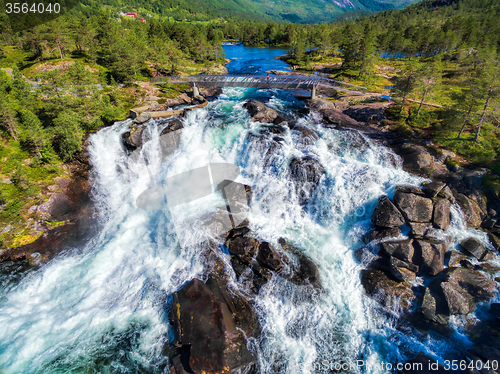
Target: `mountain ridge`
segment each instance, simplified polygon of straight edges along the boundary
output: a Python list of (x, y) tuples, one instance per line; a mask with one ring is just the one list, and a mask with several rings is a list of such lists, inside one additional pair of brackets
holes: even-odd
[(397, 9), (414, 3), (419, 0), (206, 0), (202, 2), (195, 2), (187, 0), (158, 0), (151, 2), (144, 0), (106, 0), (99, 2), (92, 0), (81, 0), (81, 9), (94, 8), (99, 5), (109, 6), (116, 10), (141, 12), (145, 14), (149, 12), (164, 17), (171, 17), (178, 20), (205, 21), (217, 18), (231, 19), (235, 18), (260, 21), (288, 22), (305, 24), (309, 23), (314, 24), (333, 21), (338, 17), (349, 12), (375, 12), (390, 9)]

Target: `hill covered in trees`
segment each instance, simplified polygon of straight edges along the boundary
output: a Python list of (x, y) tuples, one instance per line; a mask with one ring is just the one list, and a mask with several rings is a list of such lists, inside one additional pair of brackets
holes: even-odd
[(329, 22), (345, 13), (359, 14), (360, 11), (371, 12), (395, 8), (400, 8), (416, 1), (417, 0), (337, 0), (333, 1), (309, 0), (211, 0), (201, 1), (177, 0), (157, 0), (153, 2), (145, 0), (126, 0), (122, 1), (108, 0), (97, 2), (93, 0), (82, 0), (79, 9), (88, 12), (99, 8), (99, 5), (105, 5), (117, 10), (130, 11), (134, 10), (144, 14), (155, 14), (161, 17), (171, 17), (177, 20), (204, 21), (217, 18), (232, 19), (243, 19), (247, 20), (304, 23), (314, 23)]

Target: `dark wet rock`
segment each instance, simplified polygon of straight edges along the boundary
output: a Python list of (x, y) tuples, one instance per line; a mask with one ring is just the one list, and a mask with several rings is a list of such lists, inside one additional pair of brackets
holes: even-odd
[(387, 196), (383, 196), (379, 198), (376, 208), (373, 213), (372, 217), (372, 221), (376, 227), (390, 228), (399, 227), (405, 223), (404, 218), (402, 214)]
[(441, 282), (440, 285), (448, 310), (449, 314), (454, 315), (466, 315), (475, 311), (476, 305), (472, 297), (463, 289), (459, 285), (455, 283), (449, 282)]
[(432, 290), (428, 287), (425, 291), (424, 297), (422, 303), (422, 313), (425, 318), (436, 323), (446, 325), (449, 320), (449, 311), (444, 300), (444, 296), (439, 288), (436, 290)]
[(490, 242), (494, 247), (497, 251), (500, 251), (500, 237), (490, 232), (488, 232), (488, 238)]
[(426, 318), (438, 323), (446, 323), (448, 315), (466, 315), (476, 310), (476, 302), (487, 301), (494, 296), (495, 283), (487, 277), (477, 271), (468, 269), (454, 267), (445, 270), (431, 282), (426, 290), (422, 306), (422, 312)]
[(406, 219), (411, 222), (430, 222), (432, 218), (433, 209), (433, 205), (432, 200), (418, 195), (396, 191), (394, 198), (394, 202), (395, 204), (403, 214)]
[(473, 270), (474, 270), (475, 267), (469, 260), (465, 259), (460, 261), (460, 266), (466, 269)]
[(401, 186), (396, 186), (395, 190), (404, 193), (410, 193), (424, 196), (425, 194), (421, 188), (415, 186), (407, 185), (399, 185)]
[(472, 237), (467, 239), (460, 243), (461, 248), (474, 257), (479, 260), (481, 260), (484, 258), (482, 257), (486, 255), (486, 248), (482, 245), (480, 241)]
[(160, 136), (165, 135), (174, 131), (176, 131), (180, 130), (184, 128), (184, 124), (183, 123), (180, 119), (176, 118), (162, 125), (166, 125), (162, 130), (160, 134)]
[(432, 227), (430, 227), (426, 232), (424, 236), (424, 240), (430, 241), (432, 243), (440, 244), (445, 242), (449, 243), (450, 239), (446, 234), (444, 230), (442, 230)]
[(164, 159), (171, 154), (177, 150), (180, 144), (182, 130), (183, 128), (183, 122), (177, 118), (168, 122), (167, 126), (162, 129), (159, 140), (162, 153), (162, 158)]
[(45, 213), (50, 216), (45, 218), (50, 219), (56, 221), (64, 221), (66, 216), (75, 209), (74, 205), (67, 196), (63, 193), (53, 193), (45, 203), (39, 205), (37, 209), (38, 213)]
[[(191, 281), (172, 295), (171, 312), (170, 316), (174, 328), (175, 340), (191, 345), (189, 363), (190, 368), (197, 373), (205, 372), (218, 373), (240, 370), (244, 372), (254, 372), (257, 360), (247, 348), (245, 336), (257, 338), (260, 333), (260, 329), (257, 317), (248, 301), (236, 291), (227, 292), (227, 283), (214, 274), (210, 274), (206, 283), (197, 279)], [(184, 372), (183, 365), (175, 356), (171, 363), (177, 372)]]
[(375, 299), (385, 306), (389, 307), (400, 306), (404, 309), (410, 308), (415, 297), (410, 288), (410, 284), (405, 282), (398, 282), (390, 278), (384, 271), (376, 269), (361, 270), (361, 282), (369, 296)]
[(214, 88), (203, 88), (200, 90), (200, 94), (206, 99), (211, 99), (216, 97), (222, 94), (223, 92), (222, 88), (218, 87)]
[(357, 260), (361, 263), (367, 265), (372, 262), (375, 261), (381, 257), (379, 256), (378, 256), (373, 253), (366, 247), (360, 247), (354, 251), (354, 255)]
[(230, 209), (234, 222), (236, 226), (240, 225), (246, 218), (246, 214), (250, 206), (253, 192), (250, 186), (246, 185), (230, 180), (225, 180), (218, 184), (217, 189), (222, 195), (230, 205)]
[(231, 255), (231, 262), (235, 271), (238, 276), (242, 274), (246, 269), (246, 268), (252, 264), (252, 258), (256, 253), (259, 246), (259, 241), (253, 238), (243, 237), (240, 236), (226, 241), (226, 246), (228, 250)]
[(298, 259), (298, 268), (293, 269), (293, 274), (290, 279), (291, 282), (298, 285), (311, 285), (316, 288), (321, 288), (320, 278), (319, 275), (319, 271), (315, 263), (306, 256), (297, 248), (289, 244), (282, 238), (278, 239), (280, 244), (284, 250), (295, 255)]
[(247, 225), (239, 225), (241, 226), (231, 229), (228, 233), (227, 240), (229, 240), (238, 237), (243, 237), (250, 233), (250, 230)]
[(406, 282), (413, 282), (416, 278), (416, 273), (420, 269), (416, 265), (409, 262), (403, 261), (398, 259), (394, 257), (390, 257), (389, 263), (390, 265), (390, 273), (398, 280)]
[(488, 262), (486, 262), (474, 266), (474, 270), (483, 271), (490, 274), (495, 274), (500, 272), (500, 267), (495, 265)]
[(413, 240), (408, 240), (388, 242), (381, 243), (381, 252), (389, 255), (399, 259), (403, 261), (412, 262), (414, 255)]
[(450, 211), (451, 207), (451, 203), (449, 200), (442, 198), (437, 198), (434, 205), (433, 217), (432, 219), (434, 227), (438, 228), (442, 230), (447, 230), (450, 224), (451, 219), (451, 215)]
[(266, 267), (275, 272), (279, 272), (283, 267), (284, 265), (281, 259), (281, 257), (275, 249), (267, 242), (262, 242), (259, 246), (257, 257), (258, 262), (263, 266)]
[(474, 227), (476, 228), (480, 226), (482, 222), (485, 217), (484, 213), (479, 206), (475, 201), (460, 193), (455, 194), (456, 201), (462, 210), (465, 216), (467, 223), (468, 227)]
[(467, 259), (467, 256), (457, 251), (453, 250), (452, 250), (447, 253), (448, 260), (448, 267), (460, 266), (460, 262)]
[(299, 143), (302, 145), (310, 145), (314, 144), (318, 140), (319, 136), (317, 132), (305, 126), (299, 124), (295, 124), (291, 126), (290, 125), (290, 129), (297, 133), (299, 136)]
[(433, 168), (434, 160), (432, 156), (424, 147), (413, 144), (406, 144), (401, 147), (397, 151), (398, 155), (400, 155), (403, 159), (403, 166), (405, 170), (422, 176), (429, 176)]
[(496, 218), (488, 216), (488, 217), (485, 218), (481, 224), (481, 227), (487, 229), (493, 229), (498, 220)]
[(422, 183), (422, 190), (425, 192), (427, 196), (432, 197), (436, 197), (446, 185), (445, 183), (438, 181), (433, 181), (431, 182), (426, 182)]
[(326, 109), (320, 111), (320, 113), (326, 126), (332, 125), (332, 126), (341, 128), (346, 127), (353, 127), (357, 128), (361, 126), (359, 122), (343, 113), (342, 111), (334, 109)]
[(128, 150), (132, 151), (143, 146), (143, 134), (146, 129), (146, 125), (138, 125), (133, 127), (129, 131), (122, 134), (122, 140), (124, 145)]
[(353, 105), (343, 111), (343, 113), (356, 120), (360, 122), (374, 123), (378, 123), (385, 119), (386, 119), (385, 112), (385, 103), (371, 103), (369, 104), (357, 105)]
[(147, 122), (151, 119), (151, 117), (150, 113), (146, 112), (143, 112), (133, 120), (133, 123), (136, 124), (143, 124)]
[(308, 156), (301, 158), (293, 158), (290, 160), (289, 167), (291, 177), (295, 184), (301, 205), (304, 205), (308, 203), (309, 199), (314, 192), (320, 180), (325, 173), (325, 170), (319, 161), (312, 157)]
[(426, 223), (409, 222), (410, 229), (410, 233), (409, 234), (412, 238), (419, 239), (423, 239), (425, 236), (427, 232), (431, 227), (430, 224)]
[(244, 104), (244, 108), (248, 110), (251, 117), (253, 121), (271, 123), (275, 121), (279, 114), (276, 110), (267, 106), (263, 103), (255, 100), (251, 100)]
[(452, 268), (446, 268), (441, 276), (446, 281), (452, 282), (459, 285), (473, 297), (475, 302), (489, 301), (495, 294), (496, 283), (488, 277), (475, 270), (454, 267)]
[(448, 200), (453, 204), (455, 204), (456, 201), (454, 196), (451, 190), (448, 186), (445, 186), (438, 194), (437, 196)]
[(399, 227), (393, 227), (395, 228), (377, 229), (373, 230), (369, 232), (368, 239), (370, 242), (375, 240), (380, 241), (387, 239), (394, 238), (398, 237), (401, 233), (401, 231)]
[(420, 240), (415, 240), (414, 243), (415, 252), (414, 257), (414, 263), (420, 266), (420, 270), (422, 274), (427, 274), (432, 276), (436, 275), (443, 270), (444, 266), (444, 258), (446, 250), (446, 246), (444, 243), (440, 244), (431, 243), (426, 241)]

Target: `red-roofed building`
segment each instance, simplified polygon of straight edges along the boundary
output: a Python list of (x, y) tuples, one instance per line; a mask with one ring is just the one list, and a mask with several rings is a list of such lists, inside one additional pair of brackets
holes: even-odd
[(142, 22), (146, 23), (146, 19), (142, 18), (137, 19)]
[(134, 19), (138, 17), (138, 14), (136, 13), (126, 13), (125, 16), (131, 17), (135, 18)]

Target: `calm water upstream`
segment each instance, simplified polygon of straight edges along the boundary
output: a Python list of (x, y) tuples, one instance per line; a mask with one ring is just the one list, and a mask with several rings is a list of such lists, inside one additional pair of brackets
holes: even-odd
[[(325, 292), (315, 298), (305, 297), (300, 288), (277, 276), (264, 286), (253, 301), (262, 325), (262, 337), (250, 345), (258, 359), (259, 373), (333, 373), (317, 363), (363, 360), (372, 367), (351, 368), (349, 372), (384, 373), (376, 364), (383, 362), (401, 362), (419, 350), (436, 357), (448, 355), (451, 346), (437, 336), (419, 337), (405, 335), (395, 328), (396, 309), (382, 315), (377, 303), (365, 296), (360, 281), (361, 266), (354, 259), (353, 250), (361, 246), (361, 236), (370, 230), (370, 217), (379, 196), (394, 193), (394, 187), (401, 183), (418, 184), (423, 180), (407, 173), (393, 163), (394, 156), (390, 150), (367, 139), (365, 147), (359, 147), (358, 133), (323, 128), (314, 114), (300, 117), (297, 110), (304, 105), (289, 92), (226, 88), (221, 96), (204, 108), (192, 111), (185, 117), (180, 149), (163, 163), (158, 155), (158, 139), (160, 128), (154, 120), (148, 124), (150, 140), (142, 151), (149, 161), (149, 169), (159, 179), (213, 162), (234, 163), (243, 169), (237, 181), (253, 186), (254, 195), (249, 217), (251, 229), (261, 238), (275, 245), (281, 236), (296, 245), (319, 266), (321, 282)], [(90, 151), (93, 170), (94, 195), (102, 228), (93, 241), (79, 249), (60, 256), (23, 279), (0, 299), (0, 373), (157, 373), (166, 360), (160, 352), (171, 328), (166, 319), (166, 299), (187, 281), (203, 275), (203, 261), (196, 247), (181, 248), (177, 243), (171, 215), (164, 211), (144, 211), (135, 206), (136, 197), (151, 183), (145, 164), (128, 158), (121, 144), (121, 136), (131, 123), (127, 119), (90, 136)], [(303, 145), (295, 132), (287, 129), (283, 143), (266, 165), (263, 159), (262, 143), (257, 147), (253, 136), (263, 125), (252, 121), (243, 105), (248, 98), (257, 98), (295, 118), (301, 125), (318, 130), (319, 138), (313, 145)], [(306, 209), (301, 208), (287, 173), (288, 160), (302, 156), (312, 156), (320, 161), (327, 172)], [(228, 66), (231, 73), (262, 73), (269, 69), (286, 69), (284, 62), (273, 58), (287, 50), (251, 48), (225, 45), (226, 56), (233, 60)], [(459, 212), (454, 212), (450, 232), (457, 241), (466, 234)], [(191, 208), (201, 215), (214, 209), (220, 201), (209, 196)], [(468, 342), (456, 332), (454, 347), (465, 348)], [(195, 225), (184, 228), (197, 234)]]

